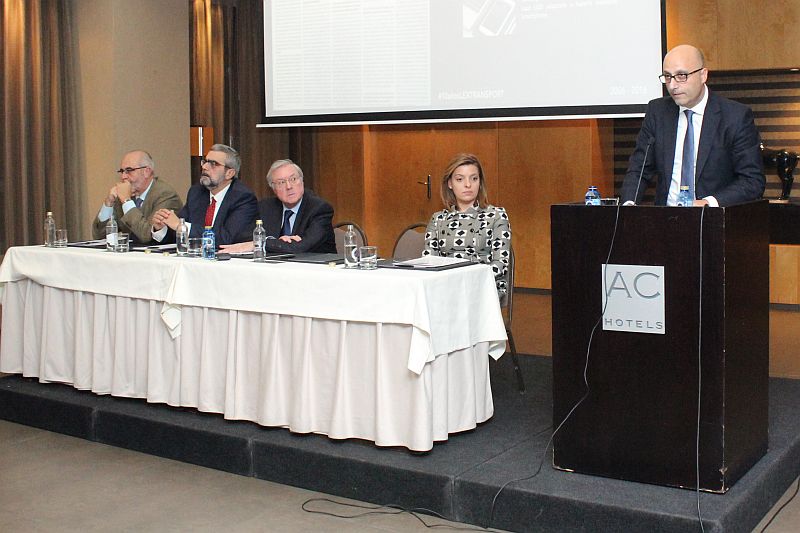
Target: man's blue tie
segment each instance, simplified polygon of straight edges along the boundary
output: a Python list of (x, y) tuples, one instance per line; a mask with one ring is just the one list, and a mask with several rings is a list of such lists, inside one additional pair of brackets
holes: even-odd
[(282, 227), (281, 232), (281, 236), (287, 236), (291, 235), (291, 226), (290, 219), (293, 213), (290, 209), (284, 212), (284, 218)]
[(687, 128), (683, 146), (682, 164), (681, 171), (681, 186), (688, 185), (691, 197), (695, 200), (695, 182), (694, 163), (695, 159), (694, 142), (694, 135), (692, 118), (694, 111), (687, 109), (685, 112), (687, 119)]
[(143, 203), (143, 199), (139, 197), (135, 197), (134, 200), (135, 206), (140, 209)]

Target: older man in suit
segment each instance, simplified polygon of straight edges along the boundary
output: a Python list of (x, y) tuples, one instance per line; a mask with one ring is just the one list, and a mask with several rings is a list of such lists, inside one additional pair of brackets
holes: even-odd
[(747, 106), (727, 99), (710, 92), (706, 85), (708, 73), (702, 52), (691, 45), (680, 45), (669, 51), (663, 62), (663, 72), (660, 77), (670, 95), (650, 102), (623, 184), (622, 200), (629, 204), (640, 201), (647, 185), (657, 173), (658, 177), (654, 201), (658, 205), (675, 205), (681, 185), (688, 186), (696, 206), (727, 206), (760, 198), (766, 186), (759, 147), (760, 139), (754, 123), (753, 113)]
[(117, 171), (121, 179), (111, 187), (92, 226), (93, 238), (98, 239), (105, 237), (105, 227), (112, 215), (117, 220), (119, 231), (129, 233), (133, 242), (145, 244), (152, 242), (151, 225), (151, 216), (160, 209), (180, 210), (183, 205), (178, 195), (170, 185), (155, 176), (155, 164), (150, 154), (143, 150), (134, 150), (125, 154)]
[[(267, 174), (267, 181), (275, 196), (262, 199), (259, 203), (259, 214), (267, 234), (265, 248), (267, 252), (285, 252), (300, 253), (305, 252), (336, 253), (336, 245), (332, 226), (333, 208), (329, 203), (304, 188), (304, 176), (300, 167), (287, 158), (273, 162)], [(250, 241), (224, 247), (223, 251), (240, 252), (251, 251), (254, 244)]]
[(186, 204), (177, 215), (173, 210), (162, 209), (154, 215), (152, 222), (154, 238), (163, 243), (169, 236), (173, 238), (180, 218), (184, 219), (189, 229), (189, 237), (201, 237), (205, 226), (211, 226), (214, 230), (217, 246), (240, 241), (247, 238), (252, 234), (257, 213), (257, 200), (253, 192), (237, 178), (242, 160), (237, 151), (226, 145), (214, 144), (202, 162), (202, 171), (200, 181), (189, 189)]

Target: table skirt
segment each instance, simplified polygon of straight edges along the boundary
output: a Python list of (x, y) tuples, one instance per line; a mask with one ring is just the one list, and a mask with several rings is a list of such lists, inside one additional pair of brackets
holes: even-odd
[(99, 394), (136, 398), (222, 414), (226, 419), (247, 420), (266, 426), (286, 427), (295, 432), (324, 434), (336, 439), (357, 438), (373, 441), (379, 446), (404, 446), (417, 452), (431, 449), (434, 441), (446, 440), (449, 434), (470, 429), (493, 416), (493, 405), (488, 371), (489, 343), (483, 341), (469, 348), (445, 354), (426, 364), (419, 376), (407, 368), (413, 327), (409, 325), (355, 322), (187, 306), (181, 308), (182, 335), (173, 339), (161, 316), (162, 302), (46, 287), (27, 279), (5, 284), (2, 300), (2, 338), (0, 342), (0, 372), (21, 374), (45, 382), (61, 382)]

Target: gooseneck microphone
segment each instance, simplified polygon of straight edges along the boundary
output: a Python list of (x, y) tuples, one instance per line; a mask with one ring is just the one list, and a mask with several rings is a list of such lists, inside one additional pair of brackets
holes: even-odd
[(643, 175), (644, 169), (646, 165), (649, 149), (655, 140), (654, 136), (651, 135), (648, 139), (647, 143), (643, 162), (641, 167), (640, 174), (638, 178), (637, 185), (633, 201), (635, 205), (638, 200), (638, 194)]

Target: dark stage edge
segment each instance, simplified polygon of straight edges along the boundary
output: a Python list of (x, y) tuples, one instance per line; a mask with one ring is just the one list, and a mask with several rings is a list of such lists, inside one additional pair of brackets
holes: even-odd
[[(430, 453), (413, 453), (401, 448), (380, 448), (371, 443), (357, 440), (336, 441), (320, 435), (297, 435), (280, 428), (265, 428), (249, 422), (227, 421), (217, 415), (136, 400), (95, 395), (64, 385), (39, 383), (34, 379), (11, 376), (0, 379), (0, 418), (15, 422), (181, 461), (363, 501), (431, 509), (454, 521), (487, 526), (493, 496), (506, 482), (535, 473), (551, 432), (552, 378), (550, 357), (520, 357), (527, 388), (525, 396), (517, 392), (510, 361), (505, 357), (491, 366), (495, 406), (495, 417), (471, 431), (451, 436), (447, 442), (436, 444)], [(627, 531), (682, 532), (699, 530), (695, 492), (558, 471), (552, 468), (552, 452), (548, 452), (541, 473), (532, 479), (509, 484), (497, 500), (492, 527), (514, 531)], [(700, 496), (703, 524), (707, 532), (750, 532), (800, 474), (800, 380), (770, 379), (769, 453), (724, 495), (704, 493)]]

